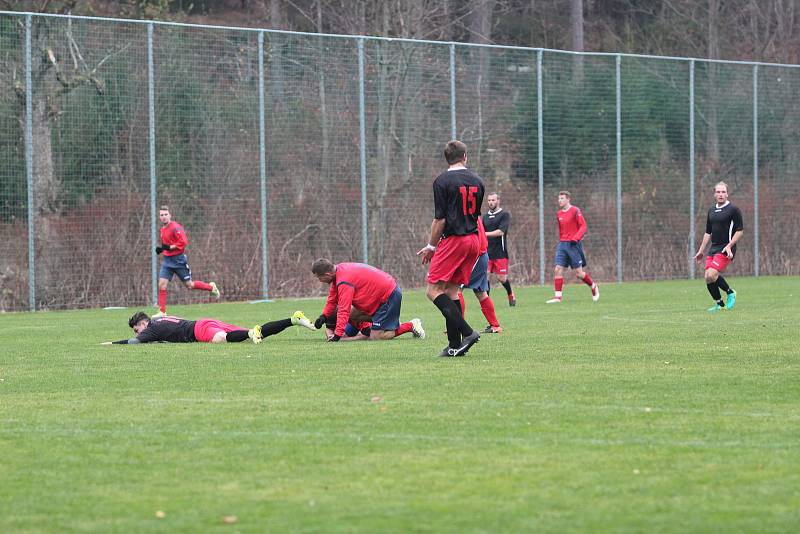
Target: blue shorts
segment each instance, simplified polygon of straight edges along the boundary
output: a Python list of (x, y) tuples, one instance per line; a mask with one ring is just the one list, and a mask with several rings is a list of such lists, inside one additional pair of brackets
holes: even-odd
[(172, 279), (173, 274), (177, 275), (184, 282), (192, 280), (191, 271), (188, 265), (187, 256), (184, 254), (174, 256), (164, 256), (160, 269), (159, 278), (168, 280)]
[(581, 267), (586, 267), (587, 264), (582, 245), (582, 240), (573, 245), (568, 241), (561, 241), (557, 247), (556, 254), (555, 264), (562, 267), (570, 267), (574, 269)]
[(378, 308), (372, 316), (372, 330), (396, 330), (400, 325), (400, 313), (402, 298), (402, 290), (398, 285), (386, 301), (381, 305)]
[(489, 283), (488, 272), (489, 258), (488, 253), (484, 253), (478, 257), (471, 273), (469, 284), (463, 287), (477, 291), (486, 292), (489, 290)]

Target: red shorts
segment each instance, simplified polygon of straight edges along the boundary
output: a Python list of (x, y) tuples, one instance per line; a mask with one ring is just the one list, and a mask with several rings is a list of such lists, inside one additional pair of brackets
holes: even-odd
[(706, 256), (705, 270), (714, 269), (720, 273), (724, 272), (728, 265), (731, 263), (732, 259), (728, 258), (728, 256), (722, 253), (718, 253), (711, 256)]
[(428, 283), (447, 282), (467, 285), (474, 265), (479, 255), (480, 243), (478, 233), (461, 236), (450, 236), (440, 241), (431, 261), (427, 279)]
[(198, 342), (211, 342), (216, 334), (220, 332), (228, 333), (237, 330), (247, 330), (249, 329), (225, 323), (214, 319), (200, 319), (195, 322), (194, 333), (195, 337)]
[(489, 261), (488, 272), (497, 274), (504, 275), (508, 274), (508, 258), (500, 258), (496, 259), (490, 259)]

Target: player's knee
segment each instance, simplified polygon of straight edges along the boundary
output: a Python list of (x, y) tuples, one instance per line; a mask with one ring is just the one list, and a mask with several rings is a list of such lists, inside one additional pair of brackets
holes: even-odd
[(216, 333), (213, 337), (211, 342), (214, 343), (225, 343), (227, 340), (227, 335), (225, 332), (221, 331)]
[(185, 287), (189, 289), (193, 289), (194, 287), (194, 282), (191, 280), (185, 280), (184, 283)]
[(716, 281), (718, 277), (718, 272), (714, 270), (708, 270), (706, 271), (705, 272), (705, 279), (707, 283), (712, 283)]

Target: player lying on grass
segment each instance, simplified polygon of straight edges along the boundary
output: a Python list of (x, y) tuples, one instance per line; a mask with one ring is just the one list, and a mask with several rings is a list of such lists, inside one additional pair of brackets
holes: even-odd
[[(327, 318), (336, 316), (336, 323), (332, 335), (327, 336), (328, 341), (335, 342), (342, 340), (352, 341), (365, 339), (376, 340), (385, 340), (410, 332), (417, 338), (424, 338), (425, 334), (420, 319), (415, 318), (408, 322), (400, 323), (400, 312), (403, 293), (393, 277), (377, 268), (363, 263), (346, 263), (334, 264), (326, 259), (317, 259), (312, 266), (312, 273), (321, 283), (330, 285), (328, 298), (322, 313), (315, 323), (319, 328), (325, 323)], [(368, 336), (362, 333), (349, 337), (345, 337), (345, 329), (348, 323), (358, 324), (372, 318)], [(351, 320), (351, 315), (356, 312), (360, 315), (356, 320)]]
[(132, 344), (158, 342), (182, 343), (199, 342), (221, 343), (230, 342), (241, 342), (249, 339), (256, 344), (260, 343), (263, 338), (280, 333), (287, 328), (293, 326), (302, 326), (311, 330), (316, 330), (302, 311), (297, 311), (290, 318), (273, 321), (249, 329), (225, 323), (215, 319), (201, 319), (194, 321), (172, 316), (161, 316), (150, 318), (145, 312), (138, 312), (130, 318), (129, 325), (137, 335), (133, 338), (110, 342), (103, 342), (102, 345), (121, 344)]

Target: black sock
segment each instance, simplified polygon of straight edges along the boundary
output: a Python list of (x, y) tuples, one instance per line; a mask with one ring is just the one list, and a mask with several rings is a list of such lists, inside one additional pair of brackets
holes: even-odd
[(473, 330), (461, 315), (460, 307), (456, 302), (452, 300), (445, 294), (440, 294), (433, 302), (445, 318), (448, 332), (448, 338), (453, 348), (460, 346), (460, 337), (457, 345), (452, 345), (457, 336), (467, 336), (471, 334)]
[(501, 282), (501, 283), (507, 292), (507, 293), (509, 296), (513, 294), (510, 282), (507, 280), (503, 282)]
[(266, 323), (261, 326), (261, 333), (263, 338), (273, 335), (277, 334), (288, 328), (292, 326), (291, 319), (284, 319)]
[(720, 289), (716, 281), (712, 283), (707, 283), (707, 288), (712, 297), (716, 302), (722, 306), (725, 306), (721, 299)]
[(459, 314), (462, 318), (464, 316), (462, 311), (460, 299), (454, 299), (453, 302), (457, 308), (459, 312)]
[(248, 339), (248, 330), (235, 330), (226, 334), (226, 342), (240, 342), (244, 341)]
[(728, 294), (732, 294), (732, 290), (725, 279), (720, 275), (717, 279), (717, 284), (720, 289), (724, 291)]
[(487, 294), (490, 294), (491, 288), (491, 283), (487, 281)]

